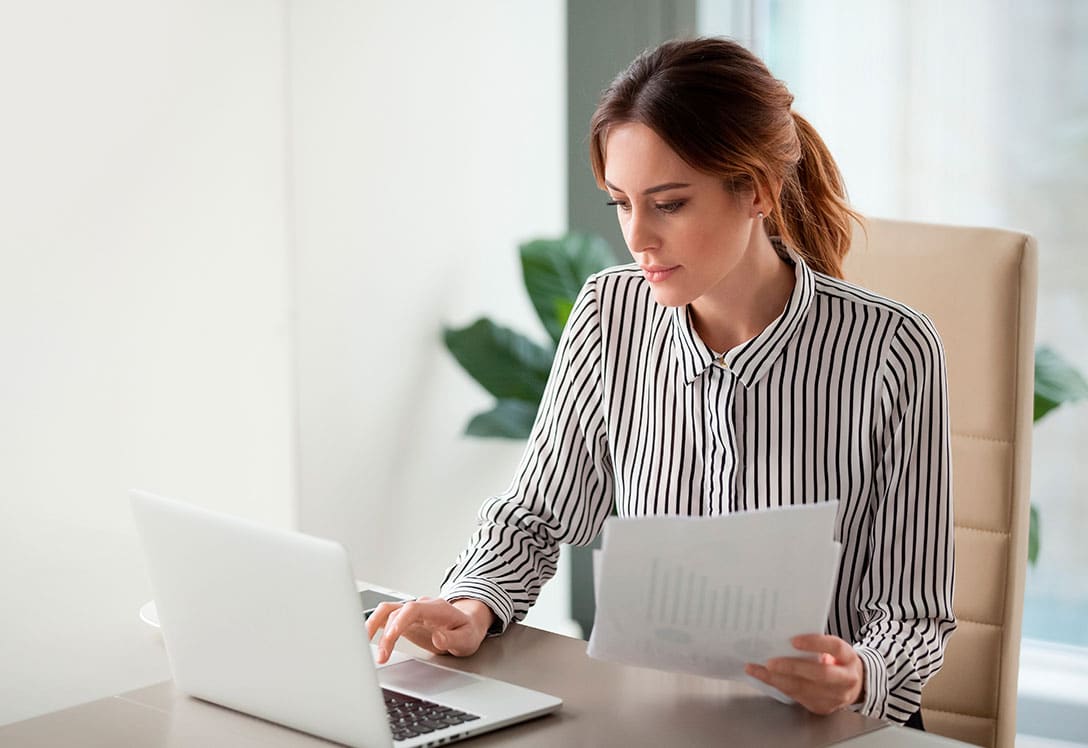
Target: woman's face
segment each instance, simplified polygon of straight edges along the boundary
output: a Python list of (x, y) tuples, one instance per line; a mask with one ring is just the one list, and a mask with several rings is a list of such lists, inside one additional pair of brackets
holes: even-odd
[(701, 173), (687, 164), (650, 128), (638, 123), (627, 123), (610, 128), (605, 145), (605, 179), (629, 251), (651, 285), (656, 302), (666, 306), (683, 306), (723, 288), (725, 281), (741, 262), (754, 241), (758, 199), (753, 195), (745, 197), (728, 192), (719, 178)]

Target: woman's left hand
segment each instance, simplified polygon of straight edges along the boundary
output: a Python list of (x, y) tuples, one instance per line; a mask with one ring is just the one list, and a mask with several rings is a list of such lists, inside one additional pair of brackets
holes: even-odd
[(794, 637), (791, 642), (796, 649), (819, 654), (817, 659), (785, 657), (769, 659), (765, 665), (747, 664), (745, 668), (747, 674), (775, 688), (795, 700), (811, 712), (818, 714), (829, 714), (857, 703), (864, 695), (865, 673), (864, 663), (849, 643), (838, 637), (827, 635), (811, 634)]

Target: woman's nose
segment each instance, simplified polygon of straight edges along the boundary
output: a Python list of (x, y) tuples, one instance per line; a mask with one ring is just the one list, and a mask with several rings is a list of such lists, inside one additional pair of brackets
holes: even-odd
[(652, 217), (641, 211), (632, 210), (627, 226), (626, 239), (629, 250), (633, 253), (642, 253), (657, 247), (658, 239), (652, 223)]

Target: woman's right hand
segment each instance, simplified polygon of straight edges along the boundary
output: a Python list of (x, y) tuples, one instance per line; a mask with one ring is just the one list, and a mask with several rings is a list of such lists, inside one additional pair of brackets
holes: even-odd
[(495, 615), (483, 601), (467, 598), (458, 599), (451, 603), (443, 599), (422, 597), (416, 600), (403, 603), (383, 602), (377, 606), (366, 622), (368, 637), (372, 640), (380, 628), (385, 630), (378, 642), (378, 665), (387, 662), (397, 640), (402, 636), (418, 646), (434, 653), (468, 656), (476, 652), (492, 624)]

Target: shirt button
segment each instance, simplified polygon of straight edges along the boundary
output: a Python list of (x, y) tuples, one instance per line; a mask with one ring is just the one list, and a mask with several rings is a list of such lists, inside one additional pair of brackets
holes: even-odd
[(716, 362), (721, 368), (728, 369), (729, 367), (725, 360), (725, 355), (723, 354), (716, 359)]

